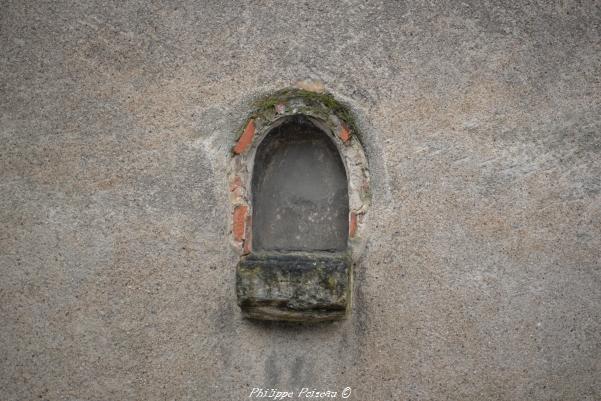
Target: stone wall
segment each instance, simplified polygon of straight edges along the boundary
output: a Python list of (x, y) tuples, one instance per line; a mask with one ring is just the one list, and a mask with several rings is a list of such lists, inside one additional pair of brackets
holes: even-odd
[[(459, 1), (455, 2), (331, 1), (168, 1), (50, 1), (4, 0), (0, 10), (0, 400), (244, 400), (255, 386), (297, 392), (302, 388), (339, 391), (351, 386), (353, 400), (601, 400), (601, 13), (599, 2)], [(321, 86), (350, 107), (362, 132), (370, 171), (372, 202), (364, 230), (367, 245), (355, 269), (352, 315), (346, 321), (308, 325), (254, 322), (242, 318), (236, 303), (235, 271), (238, 255), (230, 245), (232, 220), (227, 172), (232, 148), (256, 98), (296, 84)]]

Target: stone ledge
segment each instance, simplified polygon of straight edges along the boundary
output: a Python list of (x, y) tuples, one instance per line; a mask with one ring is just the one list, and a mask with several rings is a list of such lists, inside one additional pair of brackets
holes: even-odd
[(242, 258), (237, 267), (237, 289), (238, 303), (245, 317), (266, 320), (311, 321), (336, 320), (345, 317), (349, 300), (349, 294), (351, 271), (351, 259), (346, 253), (266, 253), (262, 254), (252, 254)]

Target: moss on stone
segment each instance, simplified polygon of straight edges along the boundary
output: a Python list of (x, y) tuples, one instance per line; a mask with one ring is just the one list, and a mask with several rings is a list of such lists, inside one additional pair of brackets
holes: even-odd
[(237, 290), (238, 302), (242, 309), (249, 317), (264, 319), (292, 320), (315, 321), (343, 318), (348, 306), (350, 283), (350, 277), (352, 270), (349, 254), (299, 253), (284, 254), (274, 253), (249, 255), (241, 260), (237, 269)]
[(356, 135), (360, 139), (360, 134), (354, 117), (349, 107), (339, 101), (329, 92), (323, 92), (319, 93), (295, 88), (286, 88), (258, 99), (254, 103), (255, 110), (249, 118), (265, 117), (274, 112), (274, 109), (277, 104), (288, 103), (295, 99), (302, 99), (308, 108), (300, 111), (306, 112), (310, 110), (325, 117), (331, 113), (335, 114), (338, 118), (346, 124), (355, 136)]

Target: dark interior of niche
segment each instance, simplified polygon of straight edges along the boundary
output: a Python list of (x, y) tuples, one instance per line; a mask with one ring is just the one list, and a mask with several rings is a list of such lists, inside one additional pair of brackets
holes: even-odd
[(344, 165), (336, 147), (329, 136), (304, 116), (294, 116), (272, 129), (258, 147), (253, 170), (252, 185), (253, 214), (252, 218), (253, 252), (270, 251), (286, 252), (291, 251), (343, 251), (347, 248), (348, 230), (348, 187)]

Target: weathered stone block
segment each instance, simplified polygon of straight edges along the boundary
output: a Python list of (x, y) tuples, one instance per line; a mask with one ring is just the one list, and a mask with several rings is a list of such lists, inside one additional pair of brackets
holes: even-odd
[(237, 289), (238, 303), (246, 317), (267, 320), (310, 321), (335, 320), (344, 317), (348, 307), (351, 282), (351, 260), (347, 254), (339, 253), (284, 254), (270, 253), (268, 254), (253, 254), (242, 258), (237, 267)]

